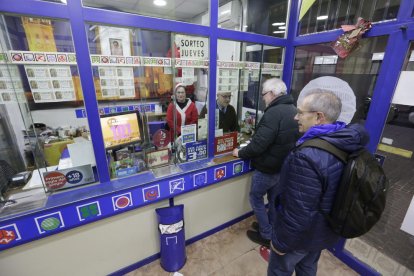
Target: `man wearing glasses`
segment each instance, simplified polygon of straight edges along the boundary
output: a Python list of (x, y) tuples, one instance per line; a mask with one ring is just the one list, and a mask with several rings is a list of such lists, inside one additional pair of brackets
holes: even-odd
[(276, 216), (273, 227), (272, 246), (268, 269), (268, 276), (279, 275), (291, 275), (295, 271), (297, 275), (317, 275), (317, 265), (322, 249), (333, 247), (340, 237), (332, 231), (327, 222), (324, 213), (330, 213), (335, 196), (341, 177), (344, 165), (339, 159), (327, 151), (312, 147), (299, 147), (306, 141), (315, 138), (323, 139), (341, 150), (349, 153), (362, 149), (368, 141), (368, 135), (364, 127), (358, 124), (349, 124), (355, 112), (355, 95), (348, 83), (337, 77), (321, 77), (311, 81), (301, 92), (298, 101), (298, 106), (295, 118), (299, 126), (299, 131), (304, 135), (297, 141), (297, 148), (293, 149), (286, 159), (280, 173), (281, 188), (277, 197)]
[[(281, 80), (277, 78), (271, 78), (263, 83), (263, 89), (261, 94), (266, 106), (263, 116), (256, 128), (255, 133), (247, 146), (239, 150), (237, 148), (233, 150), (233, 156), (245, 159), (251, 159), (251, 163), (255, 170), (253, 174), (249, 197), (250, 203), (255, 214), (257, 221), (252, 223), (253, 230), (247, 230), (247, 237), (254, 242), (269, 247), (272, 234), (272, 225), (275, 215), (275, 199), (279, 186), (279, 172), (284, 159), (294, 146), (296, 141), (299, 137), (298, 126), (294, 119), (297, 111), (293, 103), (293, 99), (291, 95), (287, 95), (287, 89), (285, 83)], [(269, 209), (267, 213), (263, 198), (266, 194), (269, 204)]]
[[(230, 105), (231, 97), (232, 96), (231, 92), (217, 91), (217, 95), (216, 108), (218, 110), (218, 114), (219, 124), (218, 128), (223, 130), (224, 133), (228, 132), (239, 131), (239, 127), (238, 123), (237, 114), (234, 107)], [(202, 110), (199, 117), (204, 118), (207, 112), (206, 105)]]

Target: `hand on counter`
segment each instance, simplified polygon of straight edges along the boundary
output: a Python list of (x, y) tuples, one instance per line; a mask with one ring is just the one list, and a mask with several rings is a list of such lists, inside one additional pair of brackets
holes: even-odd
[(240, 149), (237, 148), (233, 149), (232, 155), (236, 157), (240, 157), (238, 155), (239, 150)]

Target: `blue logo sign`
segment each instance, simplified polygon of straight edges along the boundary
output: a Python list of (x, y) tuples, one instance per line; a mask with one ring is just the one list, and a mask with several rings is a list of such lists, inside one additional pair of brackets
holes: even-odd
[(204, 140), (203, 141), (188, 143), (184, 146), (186, 146), (186, 159), (187, 161), (191, 161), (199, 159), (202, 159), (207, 157), (207, 142), (208, 141)]
[(197, 186), (201, 186), (207, 184), (207, 172), (202, 172), (200, 173), (194, 174), (193, 177), (194, 184), (192, 185)]
[(66, 179), (69, 184), (76, 184), (82, 181), (83, 177), (83, 175), (80, 171), (74, 170), (70, 171), (66, 174)]

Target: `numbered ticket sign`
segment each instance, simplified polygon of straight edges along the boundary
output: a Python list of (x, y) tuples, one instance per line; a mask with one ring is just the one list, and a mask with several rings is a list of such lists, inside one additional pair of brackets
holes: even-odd
[(237, 146), (237, 132), (230, 132), (230, 133), (223, 134), (225, 135), (219, 137), (215, 137), (215, 155), (230, 152)]
[(84, 165), (82, 166), (74, 167), (66, 169), (47, 172), (43, 173), (44, 182), (46, 186), (48, 191), (52, 191), (62, 189), (69, 188), (89, 183), (95, 182), (95, 177), (91, 165)]
[(186, 161), (192, 161), (205, 158), (207, 157), (207, 140), (203, 140), (203, 141), (188, 143), (185, 145), (186, 149)]

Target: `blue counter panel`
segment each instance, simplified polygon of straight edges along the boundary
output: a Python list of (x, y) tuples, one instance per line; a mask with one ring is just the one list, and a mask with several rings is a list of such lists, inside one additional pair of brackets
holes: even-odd
[[(130, 177), (127, 181), (119, 180), (88, 187), (74, 191), (68, 191), (49, 196), (45, 208), (38, 211), (20, 216), (6, 219), (0, 223), (0, 251), (77, 227), (131, 210), (201, 188), (247, 173), (251, 171), (250, 162), (238, 159), (231, 162), (216, 165), (206, 168), (196, 162), (181, 165), (181, 169), (190, 169), (196, 166), (198, 170), (183, 174), (179, 174), (165, 179), (157, 180), (153, 178), (152, 174), (148, 173), (142, 175), (142, 179), (151, 179), (152, 182), (138, 186), (125, 185), (121, 189), (117, 184), (125, 184), (134, 182), (138, 178)], [(70, 202), (75, 196), (79, 199), (79, 194), (88, 194), (89, 198)], [(95, 192), (95, 196), (90, 196), (88, 190)], [(205, 159), (202, 163), (206, 164)]]

